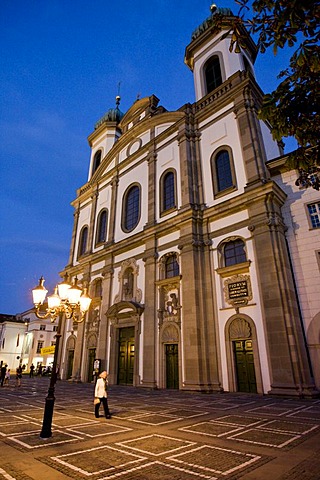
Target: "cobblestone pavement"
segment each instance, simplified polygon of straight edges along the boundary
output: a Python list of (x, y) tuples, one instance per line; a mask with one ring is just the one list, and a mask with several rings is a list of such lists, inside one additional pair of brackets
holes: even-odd
[(93, 384), (76, 384), (60, 381), (56, 385), (56, 398), (53, 421), (53, 436), (46, 440), (40, 439), (44, 402), (49, 383), (49, 378), (23, 378), (21, 387), (7, 386), (0, 389), (0, 479), (13, 480), (51, 480), (74, 479), (107, 480), (186, 480), (217, 479), (234, 480), (238, 479), (313, 480), (320, 478), (320, 399), (306, 400), (242, 394), (212, 394), (190, 393), (170, 390), (154, 391), (131, 387), (111, 386), (109, 393), (109, 405), (113, 419), (107, 420), (103, 417), (96, 419), (93, 414)]

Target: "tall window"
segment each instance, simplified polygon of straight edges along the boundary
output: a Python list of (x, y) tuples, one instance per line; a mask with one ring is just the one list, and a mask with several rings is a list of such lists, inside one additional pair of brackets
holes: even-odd
[(165, 264), (165, 278), (171, 278), (179, 275), (179, 265), (178, 263), (176, 254), (174, 254), (167, 257)]
[(132, 231), (137, 225), (139, 220), (140, 214), (140, 189), (138, 185), (132, 185), (127, 191), (124, 197), (123, 212), (123, 219), (122, 226), (125, 231)]
[(232, 157), (232, 151), (226, 148), (218, 150), (217, 154), (214, 154), (211, 161), (213, 178), (213, 185), (215, 194), (224, 193), (228, 193), (227, 190), (236, 188), (236, 179)]
[(80, 235), (79, 250), (79, 256), (81, 256), (85, 254), (87, 250), (88, 231), (88, 227), (83, 227), (83, 228)]
[(222, 84), (222, 79), (220, 63), (219, 58), (218, 56), (212, 56), (207, 62), (204, 69), (205, 73), (206, 89), (206, 93), (209, 93), (220, 85)]
[(309, 216), (311, 228), (320, 228), (320, 202), (316, 203), (315, 203), (307, 205)]
[(217, 181), (218, 191), (222, 191), (232, 186), (233, 182), (232, 181), (232, 174), (230, 164), (229, 153), (225, 150), (221, 150), (217, 155), (215, 160), (217, 177)]
[(165, 173), (162, 178), (161, 180), (162, 200), (162, 212), (170, 209), (176, 207), (175, 190), (175, 176), (173, 171), (168, 171), (170, 172)]
[(43, 348), (44, 341), (38, 341), (37, 346), (36, 354), (37, 353), (41, 353), (41, 348)]
[(234, 265), (245, 262), (247, 261), (244, 242), (240, 239), (235, 240), (227, 242), (224, 247), (224, 265), (225, 267)]
[(99, 166), (101, 162), (102, 152), (101, 150), (100, 150), (96, 152), (94, 156), (92, 171), (92, 175), (96, 171)]
[(96, 244), (102, 243), (106, 241), (107, 227), (107, 210), (102, 210), (99, 215), (98, 218), (97, 225), (96, 240)]

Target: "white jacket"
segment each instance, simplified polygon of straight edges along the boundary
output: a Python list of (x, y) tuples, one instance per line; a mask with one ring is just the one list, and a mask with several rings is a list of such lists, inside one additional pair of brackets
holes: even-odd
[(107, 397), (107, 380), (106, 382), (103, 378), (99, 378), (96, 383), (94, 396), (99, 398), (106, 397)]

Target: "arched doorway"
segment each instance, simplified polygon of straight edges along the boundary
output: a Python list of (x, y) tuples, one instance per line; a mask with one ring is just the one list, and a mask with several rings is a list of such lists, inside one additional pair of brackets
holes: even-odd
[(226, 341), (226, 347), (228, 368), (229, 390), (250, 393), (263, 393), (262, 381), (258, 348), (255, 325), (251, 318), (246, 315), (238, 315), (231, 316), (225, 327)]
[(140, 317), (144, 310), (143, 306), (135, 302), (129, 301), (122, 301), (115, 304), (107, 311), (106, 315), (110, 323), (110, 349), (109, 378), (110, 384), (130, 385), (139, 386), (139, 350), (140, 326)]

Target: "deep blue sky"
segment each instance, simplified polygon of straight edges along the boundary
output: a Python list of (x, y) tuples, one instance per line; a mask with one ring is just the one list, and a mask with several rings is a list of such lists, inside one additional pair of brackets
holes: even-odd
[[(193, 76), (184, 63), (184, 51), (191, 38), (192, 31), (210, 15), (210, 1), (140, 0), (132, 2), (116, 0), (2, 0), (0, 6), (0, 114), (1, 216), (0, 313), (9, 314), (20, 313), (32, 307), (31, 290), (43, 274), (49, 292), (60, 279), (58, 274), (68, 262), (73, 222), (73, 208), (69, 205), (76, 195), (76, 190), (87, 181), (90, 152), (86, 137), (93, 131), (95, 122), (110, 108), (114, 107), (120, 81), (121, 109), (124, 113), (137, 98), (155, 94), (166, 109), (174, 110), (188, 102), (194, 102)], [(276, 76), (287, 64), (288, 52), (281, 52), (275, 58), (271, 51), (258, 57), (256, 64), (257, 79), (265, 92), (273, 90), (278, 82)], [(218, 6), (229, 7), (236, 13), (238, 8), (233, 0), (225, 0)], [(286, 149), (292, 149), (292, 142)]]

